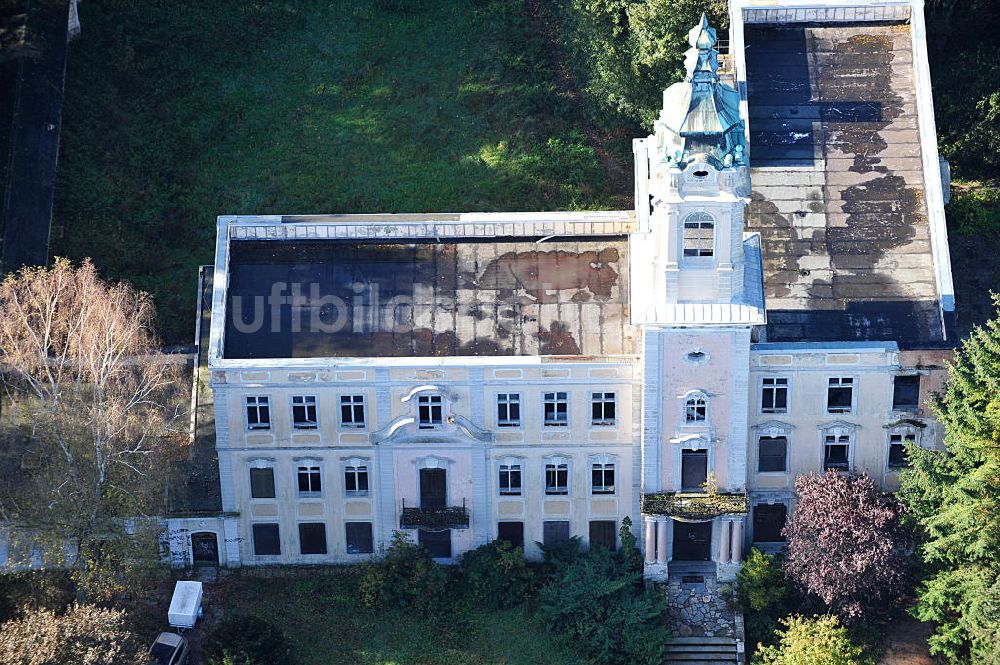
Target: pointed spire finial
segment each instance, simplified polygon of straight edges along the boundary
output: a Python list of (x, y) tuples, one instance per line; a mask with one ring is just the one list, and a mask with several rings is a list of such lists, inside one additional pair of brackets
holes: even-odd
[(689, 31), (689, 44), (694, 48), (701, 50), (710, 50), (717, 44), (717, 34), (715, 29), (711, 26), (705, 13), (703, 13), (698, 24)]

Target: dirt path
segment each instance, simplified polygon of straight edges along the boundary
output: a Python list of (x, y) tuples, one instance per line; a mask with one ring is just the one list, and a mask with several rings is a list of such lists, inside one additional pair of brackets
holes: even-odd
[(937, 661), (929, 655), (927, 643), (928, 638), (933, 631), (933, 624), (920, 622), (907, 614), (902, 614), (893, 621), (886, 636), (887, 647), (884, 656), (880, 661), (880, 665), (936, 665)]
[(566, 93), (580, 121), (579, 126), (598, 156), (606, 173), (612, 192), (617, 195), (626, 196), (632, 193), (632, 168), (607, 149), (612, 137), (611, 134), (599, 127), (590, 117), (583, 101), (580, 87), (574, 75), (565, 64), (560, 49), (554, 21), (543, 8), (541, 0), (525, 0), (525, 7), (537, 31), (546, 40), (549, 63), (558, 87)]

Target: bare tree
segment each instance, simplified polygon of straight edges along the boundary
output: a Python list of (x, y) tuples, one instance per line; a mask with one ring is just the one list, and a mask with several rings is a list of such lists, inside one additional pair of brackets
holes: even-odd
[(15, 538), (15, 563), (26, 563), (25, 557), (42, 558), (46, 564), (70, 566), (82, 593), (98, 592), (101, 586), (118, 579), (147, 553), (141, 517), (155, 514), (161, 508), (172, 426), (180, 414), (177, 364), (164, 361), (150, 326), (155, 314), (150, 297), (125, 284), (110, 285), (101, 280), (90, 261), (77, 268), (59, 258), (51, 268), (26, 268), (6, 278), (0, 286), (0, 374), (7, 408), (2, 420), (6, 455), (0, 513)]

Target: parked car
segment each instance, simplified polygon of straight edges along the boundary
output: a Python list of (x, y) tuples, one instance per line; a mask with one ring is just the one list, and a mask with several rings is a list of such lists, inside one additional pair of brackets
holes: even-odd
[(190, 653), (187, 640), (181, 636), (174, 633), (162, 632), (157, 638), (150, 649), (149, 654), (156, 665), (187, 665)]

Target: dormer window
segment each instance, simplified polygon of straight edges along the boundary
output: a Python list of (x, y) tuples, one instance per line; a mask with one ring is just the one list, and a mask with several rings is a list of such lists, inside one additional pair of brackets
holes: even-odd
[(441, 395), (434, 394), (418, 395), (418, 427), (421, 429), (433, 429), (443, 424), (443, 400)]
[(707, 213), (699, 212), (687, 216), (683, 223), (683, 255), (688, 258), (701, 257), (714, 257), (714, 218)]

